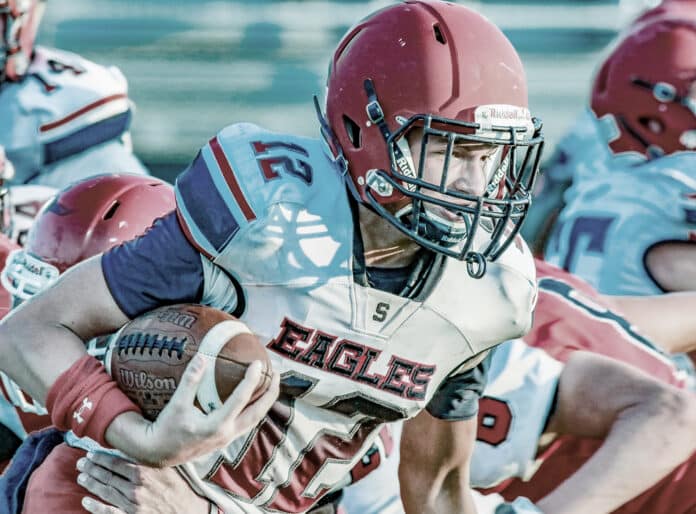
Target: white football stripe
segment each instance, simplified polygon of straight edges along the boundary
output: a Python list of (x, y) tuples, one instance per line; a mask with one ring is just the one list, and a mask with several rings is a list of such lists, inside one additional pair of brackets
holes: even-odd
[(220, 351), (230, 339), (244, 333), (252, 334), (249, 328), (243, 323), (237, 320), (228, 320), (219, 323), (209, 330), (201, 342), (198, 353), (208, 356), (208, 360), (213, 361), (211, 366), (209, 362), (197, 392), (197, 399), (204, 411), (208, 413), (222, 405), (215, 382), (215, 361)]

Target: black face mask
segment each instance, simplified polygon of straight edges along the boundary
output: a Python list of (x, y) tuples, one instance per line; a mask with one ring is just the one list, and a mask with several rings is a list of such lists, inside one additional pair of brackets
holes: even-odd
[[(427, 116), (415, 116), (405, 122), (398, 131), (388, 136), (387, 141), (392, 165), (391, 174), (381, 170), (374, 170), (368, 180), (367, 196), (369, 205), (398, 229), (427, 249), (471, 263), (470, 274), (479, 278), (484, 274), (486, 261), (495, 261), (515, 238), (527, 213), (543, 147), (540, 122), (535, 120), (533, 136), (516, 140), (514, 135), (498, 139), (479, 136), (473, 133), (478, 128), (478, 124)], [(469, 194), (445, 187), (453, 148), (460, 143), (482, 143), (502, 146), (504, 158), (494, 172), (484, 194), (480, 195)], [(422, 128), (421, 155), (426, 157), (429, 138), (435, 137), (447, 139), (447, 150), (439, 183), (427, 182), (424, 178), (427, 157), (420, 160), (417, 170), (413, 170), (398, 143), (414, 127)], [(390, 193), (394, 188), (411, 202), (394, 214), (381, 205), (377, 198), (381, 189)], [(459, 221), (449, 221), (437, 215), (437, 211), (443, 209), (457, 215)], [(507, 130), (511, 135), (516, 129), (508, 126)]]

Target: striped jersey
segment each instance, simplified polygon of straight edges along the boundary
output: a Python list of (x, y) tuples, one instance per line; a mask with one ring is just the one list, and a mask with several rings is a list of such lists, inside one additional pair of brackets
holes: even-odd
[(132, 153), (128, 132), (132, 115), (131, 103), (128, 96), (126, 79), (117, 68), (100, 66), (73, 53), (37, 46), (27, 76), (20, 82), (6, 82), (0, 90), (0, 146), (4, 147), (9, 161), (13, 163), (15, 170), (14, 183), (31, 183), (61, 188), (76, 180), (99, 173), (115, 173), (119, 172), (146, 173), (144, 167)]

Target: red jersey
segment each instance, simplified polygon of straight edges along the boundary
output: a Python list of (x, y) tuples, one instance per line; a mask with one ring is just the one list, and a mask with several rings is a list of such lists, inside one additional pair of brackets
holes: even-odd
[[(581, 349), (608, 356), (642, 369), (659, 380), (682, 387), (684, 382), (679, 372), (665, 355), (615, 311), (611, 311), (598, 293), (588, 283), (561, 269), (537, 259), (536, 264), (539, 287), (539, 296), (533, 329), (524, 339), (529, 345), (541, 348), (557, 359), (565, 362), (573, 351)], [(565, 436), (556, 440), (537, 457), (542, 463), (530, 481), (526, 482), (516, 478), (505, 482), (494, 489), (510, 501), (519, 496), (524, 496), (535, 502), (547, 495), (581, 467), (599, 447), (602, 441)], [(683, 514), (696, 513), (696, 497), (693, 493), (693, 485), (696, 481), (696, 456), (692, 456), (657, 484), (615, 511), (622, 514), (636, 513)]]

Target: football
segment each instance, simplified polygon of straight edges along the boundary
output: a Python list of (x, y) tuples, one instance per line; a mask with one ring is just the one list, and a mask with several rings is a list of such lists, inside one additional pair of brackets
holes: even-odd
[(211, 307), (194, 304), (178, 304), (159, 308), (145, 313), (126, 324), (112, 337), (105, 358), (105, 367), (124, 392), (142, 409), (144, 417), (150, 420), (155, 419), (173, 395), (188, 364), (195, 354), (202, 354), (209, 360), (196, 397), (197, 405), (207, 413), (221, 406), (242, 379), (249, 364), (257, 359), (263, 363), (262, 379), (252, 397), (252, 402), (266, 391), (271, 382), (271, 365), (265, 348), (247, 326), (232, 315)]

